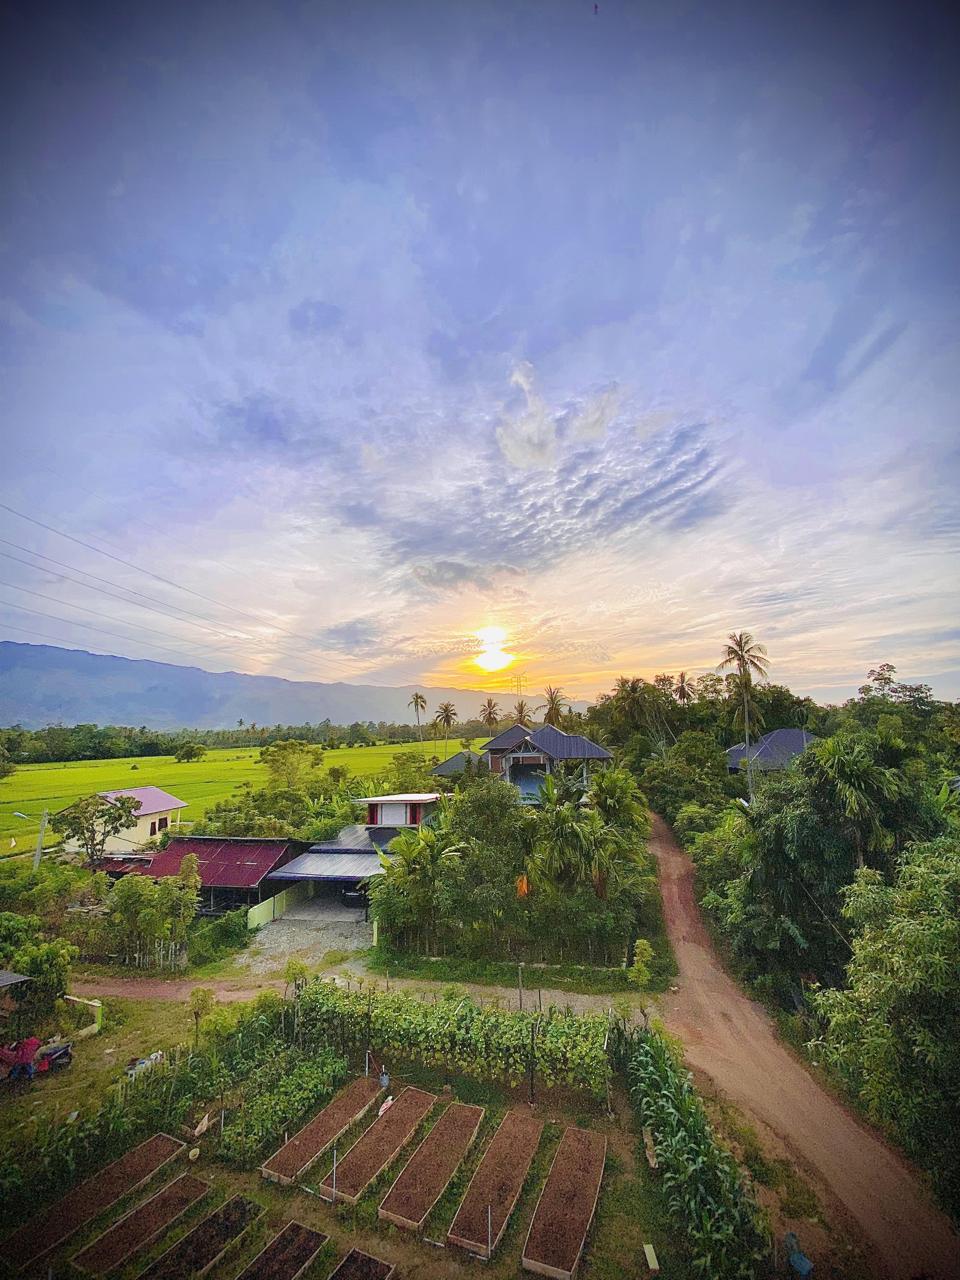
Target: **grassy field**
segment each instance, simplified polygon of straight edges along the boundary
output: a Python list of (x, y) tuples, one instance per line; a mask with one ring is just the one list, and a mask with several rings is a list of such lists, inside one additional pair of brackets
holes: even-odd
[[(198, 820), (212, 805), (229, 795), (240, 784), (247, 781), (255, 787), (265, 785), (266, 768), (258, 762), (259, 747), (210, 750), (200, 762), (179, 764), (172, 756), (127, 758), (18, 766), (14, 774), (0, 781), (0, 856), (26, 852), (35, 846), (43, 807), (56, 813), (81, 796), (105, 790), (156, 784), (189, 804), (182, 814), (182, 821)], [(419, 743), (334, 749), (324, 753), (324, 767), (341, 766), (360, 777), (380, 774), (390, 767), (393, 755), (399, 752), (420, 752)], [(442, 744), (425, 743), (428, 756), (444, 753)], [(49, 828), (45, 844), (55, 843), (55, 835)], [(26, 820), (14, 817), (15, 810), (26, 814)], [(450, 743), (450, 752), (459, 749), (457, 743)], [(11, 838), (16, 839), (16, 848), (10, 846)]]

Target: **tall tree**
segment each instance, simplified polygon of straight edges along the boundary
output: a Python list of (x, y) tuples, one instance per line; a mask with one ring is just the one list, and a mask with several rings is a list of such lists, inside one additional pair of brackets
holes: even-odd
[(899, 770), (882, 762), (865, 737), (841, 733), (816, 744), (804, 766), (816, 783), (821, 787), (843, 819), (843, 826), (854, 847), (858, 869), (865, 865), (865, 852), (882, 849), (891, 839), (882, 822), (885, 804), (896, 800), (903, 790), (904, 780)]
[(544, 691), (545, 703), (536, 709), (544, 711), (544, 723), (556, 727), (560, 725), (566, 710), (569, 710), (569, 705), (561, 688), (548, 685)]
[(515, 723), (521, 727), (529, 729), (532, 725), (532, 721), (531, 710), (527, 702), (521, 697), (514, 706), (513, 711)]
[(437, 728), (442, 728), (444, 732), (444, 760), (448, 757), (448, 740), (450, 731), (456, 723), (457, 717), (456, 708), (452, 702), (446, 701), (440, 704), (434, 717), (434, 722)]
[(427, 703), (425, 696), (420, 691), (415, 691), (407, 705), (414, 710), (421, 746), (423, 746), (423, 734), (421, 722), (421, 714), (426, 711)]
[(492, 734), (496, 728), (501, 716), (501, 711), (499, 705), (492, 697), (488, 697), (482, 705), (480, 709), (480, 719), (485, 728)]
[(754, 675), (761, 679), (766, 678), (769, 666), (766, 648), (757, 642), (749, 631), (728, 634), (719, 668), (736, 668), (739, 676), (742, 699), (749, 797), (753, 801), (753, 783), (750, 744), (749, 696), (749, 685)]
[(280, 739), (261, 749), (259, 760), (268, 767), (272, 786), (294, 791), (303, 789), (312, 773), (319, 767), (323, 756), (323, 748), (298, 739)]
[(685, 670), (681, 670), (678, 674), (673, 686), (673, 695), (681, 705), (686, 706), (692, 701), (695, 695), (694, 683)]

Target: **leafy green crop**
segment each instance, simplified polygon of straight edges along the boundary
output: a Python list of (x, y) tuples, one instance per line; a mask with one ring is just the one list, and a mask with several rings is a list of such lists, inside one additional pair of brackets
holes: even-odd
[(523, 1081), (530, 1069), (532, 1051), (534, 1072), (546, 1087), (565, 1085), (589, 1090), (597, 1098), (605, 1097), (611, 1069), (605, 1047), (608, 1023), (603, 1015), (576, 1015), (553, 1009), (542, 1015), (481, 1008), (470, 1000), (442, 1000), (433, 1005), (401, 993), (346, 991), (331, 983), (315, 981), (303, 992), (300, 1009), (304, 1033), (314, 1042), (325, 1042), (343, 1048), (372, 1046), (377, 1053), (420, 1061), (426, 1065), (450, 1067), (481, 1080), (505, 1080), (515, 1086)]
[(717, 1143), (702, 1103), (691, 1084), (689, 1074), (679, 1066), (665, 1041), (655, 1033), (637, 1031), (626, 1037), (624, 1055), (631, 1099), (642, 1124), (651, 1128), (670, 1213), (690, 1240), (696, 1269), (711, 1280), (752, 1280), (769, 1256), (768, 1230), (760, 1209), (744, 1185), (734, 1157)]

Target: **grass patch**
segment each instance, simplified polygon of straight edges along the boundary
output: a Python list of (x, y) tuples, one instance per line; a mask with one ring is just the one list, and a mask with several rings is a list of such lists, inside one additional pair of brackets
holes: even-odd
[[(366, 952), (365, 963), (370, 972), (388, 977), (426, 980), (447, 984), (467, 983), (517, 988), (518, 983), (518, 965), (513, 963), (464, 959), (459, 957), (433, 958), (398, 954), (379, 947)], [(636, 991), (624, 969), (571, 965), (523, 964), (523, 983), (526, 991), (533, 993), (540, 988), (587, 994), (604, 994)]]

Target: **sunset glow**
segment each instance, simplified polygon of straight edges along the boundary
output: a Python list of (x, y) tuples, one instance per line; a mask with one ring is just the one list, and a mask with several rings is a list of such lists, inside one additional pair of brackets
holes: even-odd
[(503, 648), (507, 638), (503, 628), (493, 626), (482, 628), (475, 633), (482, 647), (481, 651), (474, 659), (474, 663), (483, 670), (487, 672), (495, 672), (505, 669), (514, 661), (514, 655)]

